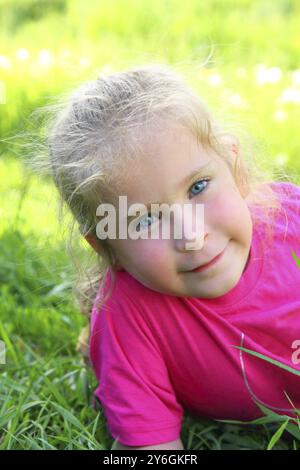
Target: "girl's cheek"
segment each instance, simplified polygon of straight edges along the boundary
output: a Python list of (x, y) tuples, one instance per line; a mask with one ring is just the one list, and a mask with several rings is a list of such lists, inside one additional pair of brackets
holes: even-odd
[(224, 200), (225, 197), (217, 196), (204, 204), (204, 226), (208, 227), (210, 230), (217, 229), (222, 225), (226, 224), (226, 219), (230, 217), (230, 213), (232, 209)]
[[(215, 226), (222, 225), (227, 226), (228, 224), (233, 225), (233, 221), (237, 220), (240, 224), (243, 218), (245, 210), (244, 205), (240, 199), (234, 192), (226, 197), (220, 195), (214, 200), (210, 206), (207, 206), (207, 210), (206, 214), (209, 214), (210, 220), (213, 216), (213, 222)], [(203, 216), (206, 217), (206, 215)]]
[(150, 239), (146, 240), (141, 240), (136, 250), (136, 255), (140, 262), (147, 265), (155, 268), (159, 267), (163, 267), (168, 261), (168, 257), (170, 242), (170, 240), (161, 240), (163, 239), (153, 240)]

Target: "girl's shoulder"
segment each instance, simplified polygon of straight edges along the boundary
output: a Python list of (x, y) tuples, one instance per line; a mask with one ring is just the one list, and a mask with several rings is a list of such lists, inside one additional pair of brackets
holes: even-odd
[(285, 181), (281, 182), (279, 181), (275, 181), (270, 183), (273, 190), (281, 196), (284, 201), (284, 202), (291, 203), (300, 203), (300, 186), (292, 182)]
[(97, 310), (99, 311), (97, 300), (101, 299), (105, 299), (100, 310), (110, 312), (121, 312), (124, 317), (129, 311), (131, 316), (135, 313), (141, 314), (141, 313), (149, 310), (149, 306), (160, 306), (165, 303), (161, 301), (161, 297), (165, 295), (148, 288), (140, 282), (125, 270), (124, 270), (114, 272), (114, 276), (111, 275), (111, 271), (108, 271), (104, 280), (99, 289), (92, 313)]
[(284, 217), (290, 221), (294, 221), (297, 226), (300, 221), (300, 186), (292, 182), (271, 182), (272, 188), (276, 193), (280, 201), (280, 212)]
[(275, 228), (277, 240), (286, 240), (294, 244), (300, 229), (300, 186), (291, 182), (273, 182), (272, 187), (278, 195), (280, 202), (280, 207), (278, 215), (276, 218)]

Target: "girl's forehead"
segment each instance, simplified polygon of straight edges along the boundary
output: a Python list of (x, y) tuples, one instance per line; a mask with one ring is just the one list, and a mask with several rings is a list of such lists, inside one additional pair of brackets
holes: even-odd
[(132, 174), (130, 179), (123, 181), (116, 189), (113, 193), (112, 198), (113, 204), (118, 203), (119, 199), (119, 196), (127, 196), (127, 200), (128, 204), (135, 203), (142, 203), (146, 204), (159, 201), (165, 202), (174, 198), (175, 201), (179, 194), (184, 192), (188, 186), (190, 186), (196, 178), (200, 179), (202, 175), (208, 174), (212, 169), (212, 164), (208, 161), (205, 165), (201, 164), (192, 166), (188, 166), (180, 172), (177, 172), (175, 167), (172, 172), (163, 171), (158, 173), (152, 172), (151, 175), (143, 173)]
[(166, 145), (171, 146), (179, 143), (182, 145), (186, 145), (192, 142), (197, 142), (196, 137), (192, 131), (188, 128), (178, 124), (177, 125), (169, 125), (162, 128), (151, 131), (151, 129), (142, 136), (141, 141), (142, 147), (146, 153), (150, 154), (157, 151), (163, 149)]
[(123, 195), (136, 199), (140, 193), (144, 194), (152, 191), (158, 190), (163, 192), (164, 187), (168, 193), (174, 188), (178, 181), (199, 168), (204, 167), (213, 166), (217, 157), (211, 149), (200, 143), (190, 130), (179, 126), (172, 126), (161, 129), (153, 134), (149, 132), (145, 135), (141, 136), (139, 140), (139, 149), (134, 156), (119, 162), (121, 164), (115, 166), (114, 173), (111, 177), (111, 184), (109, 185), (107, 194), (110, 202), (118, 200), (118, 196)]
[(190, 130), (181, 128), (172, 128), (153, 136), (145, 142), (141, 157), (136, 163), (134, 170), (142, 172), (144, 171), (158, 173), (164, 172), (166, 175), (169, 170), (171, 174), (175, 168), (179, 173), (184, 172), (196, 166), (207, 163), (216, 159), (213, 149), (200, 142)]

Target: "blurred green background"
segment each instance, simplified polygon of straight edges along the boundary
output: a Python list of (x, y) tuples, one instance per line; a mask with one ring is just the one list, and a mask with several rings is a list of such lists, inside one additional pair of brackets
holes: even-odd
[[(148, 62), (165, 62), (183, 70), (192, 84), (218, 115), (234, 120), (254, 136), (275, 173), (280, 169), (300, 184), (299, 134), (300, 84), (300, 2), (296, 0), (163, 0), (0, 0), (0, 189), (1, 195), (0, 218), (0, 337), (6, 345), (6, 363), (0, 366), (0, 449), (19, 448), (47, 448), (51, 449), (108, 448), (113, 442), (106, 430), (102, 413), (91, 409), (91, 396), (96, 383), (90, 370), (86, 369), (75, 347), (78, 334), (86, 322), (73, 303), (71, 289), (72, 272), (56, 217), (55, 191), (49, 182), (27, 171), (23, 164), (27, 144), (14, 137), (21, 132), (31, 132), (34, 125), (31, 113), (61, 93), (72, 89), (87, 79)], [(242, 430), (236, 426), (209, 424), (196, 420), (193, 426), (186, 424), (183, 431), (184, 443), (189, 448), (266, 448), (270, 435), (266, 428)], [(278, 439), (272, 446), (285, 449), (286, 443)], [(199, 439), (199, 430), (204, 433), (205, 439)]]

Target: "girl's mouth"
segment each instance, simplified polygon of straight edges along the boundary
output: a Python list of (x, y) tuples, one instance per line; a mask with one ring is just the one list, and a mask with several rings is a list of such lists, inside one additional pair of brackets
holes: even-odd
[(210, 262), (200, 266), (188, 272), (200, 272), (205, 270), (209, 268), (217, 263), (222, 259), (224, 254), (226, 250), (226, 246), (223, 251), (218, 255), (210, 261)]

